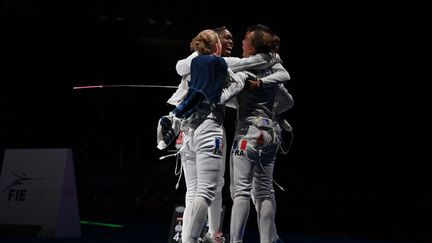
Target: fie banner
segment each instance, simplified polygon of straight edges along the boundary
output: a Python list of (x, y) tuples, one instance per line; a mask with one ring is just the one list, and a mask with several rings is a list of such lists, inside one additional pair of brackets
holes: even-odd
[(20, 226), (24, 225), (35, 226), (40, 226), (42, 231), (52, 237), (81, 237), (80, 221), (74, 171), (72, 151), (67, 148), (57, 148), (55, 149), (6, 149), (4, 155), (0, 178), (0, 225), (5, 225), (9, 226), (14, 225)]

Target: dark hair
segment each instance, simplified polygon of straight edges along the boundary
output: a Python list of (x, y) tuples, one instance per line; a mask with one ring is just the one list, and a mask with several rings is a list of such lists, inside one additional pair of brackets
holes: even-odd
[(252, 25), (248, 27), (246, 31), (248, 32), (257, 31), (255, 30), (260, 30), (270, 34), (270, 35), (274, 35), (274, 34), (273, 30), (269, 27), (265, 25), (261, 24), (254, 24), (256, 25)]
[(217, 33), (219, 34), (220, 33), (228, 29), (227, 28), (226, 26), (222, 26), (212, 29)]
[(256, 50), (256, 53), (276, 53), (279, 51), (280, 45), (280, 38), (276, 35), (274, 33), (272, 29), (265, 25), (259, 24), (255, 24), (257, 25), (252, 25), (247, 28), (246, 32), (253, 32), (254, 35), (251, 41), (252, 46), (254, 46)]

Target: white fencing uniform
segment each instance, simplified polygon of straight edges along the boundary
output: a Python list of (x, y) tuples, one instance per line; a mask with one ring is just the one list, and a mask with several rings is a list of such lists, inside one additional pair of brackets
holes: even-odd
[[(209, 225), (209, 229), (210, 233), (214, 234), (220, 231), (222, 203), (222, 188), (224, 184), (225, 159), (226, 151), (226, 142), (225, 133), (222, 125), (224, 112), (222, 104), (226, 103), (242, 89), (246, 78), (246, 74), (239, 73), (235, 74), (229, 69), (231, 80), (223, 90), (221, 96), (220, 105), (207, 117), (202, 122), (197, 128), (197, 122), (184, 122), (182, 126), (183, 140), (183, 145), (179, 151), (182, 162), (182, 167), (184, 170), (187, 189), (185, 198), (186, 204), (186, 210), (183, 218), (184, 226), (182, 237), (184, 242), (190, 237), (187, 232), (198, 232), (198, 229), (191, 229), (191, 220), (192, 214), (187, 210), (193, 208), (189, 206), (197, 195), (204, 197), (211, 203), (208, 211)], [(194, 53), (187, 58), (179, 61), (176, 66), (177, 72), (182, 76), (182, 80), (176, 92), (168, 99), (168, 104), (177, 105), (186, 97), (188, 87), (187, 83), (190, 77), (188, 70), (191, 60), (198, 55)], [(272, 58), (268, 55), (260, 55), (255, 57), (240, 59), (233, 58), (228, 62), (234, 67), (250, 67), (267, 64)], [(196, 161), (202, 161), (202, 157), (197, 157), (195, 149), (203, 146), (209, 150), (199, 152), (212, 160), (218, 160), (221, 162), (209, 162), (205, 161), (198, 164)], [(206, 182), (199, 184), (199, 179), (198, 175), (208, 175)], [(205, 191), (197, 191), (198, 186), (212, 189)], [(219, 171), (217, 180), (213, 178), (215, 174), (214, 169)], [(197, 117), (198, 115), (201, 111), (197, 111)], [(199, 121), (203, 117), (195, 120)]]
[(274, 195), (273, 180), (273, 173), (276, 157), (281, 141), (281, 127), (278, 123), (279, 119), (278, 114), (292, 107), (293, 103), (292, 97), (288, 92), (283, 85), (272, 81), (265, 82), (265, 77), (270, 77), (276, 70), (271, 68), (253, 71), (259, 79), (263, 80), (263, 87), (251, 91), (244, 89), (236, 97), (238, 104), (238, 115), (235, 134), (231, 152), (230, 164), (231, 168), (231, 195), (234, 201), (231, 216), (231, 223), (230, 228), (231, 238), (231, 242), (242, 242), (244, 232), (250, 209), (250, 201), (252, 197), (257, 210), (259, 231), (260, 235), (260, 242), (265, 243), (275, 242), (278, 238), (274, 222), (276, 206)]

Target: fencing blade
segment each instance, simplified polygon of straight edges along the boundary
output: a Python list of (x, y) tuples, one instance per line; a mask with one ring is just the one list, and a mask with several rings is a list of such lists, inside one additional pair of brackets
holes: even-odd
[(175, 86), (157, 85), (89, 85), (85, 86), (75, 86), (74, 85), (73, 90), (89, 89), (108, 88), (120, 88), (124, 87), (135, 88), (159, 88), (176, 89), (179, 87)]

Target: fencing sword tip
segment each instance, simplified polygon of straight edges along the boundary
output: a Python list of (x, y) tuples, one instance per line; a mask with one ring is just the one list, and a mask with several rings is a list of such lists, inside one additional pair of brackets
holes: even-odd
[(103, 85), (89, 85), (87, 86), (74, 86), (73, 88), (74, 90), (83, 89), (88, 89), (99, 88), (103, 88)]

